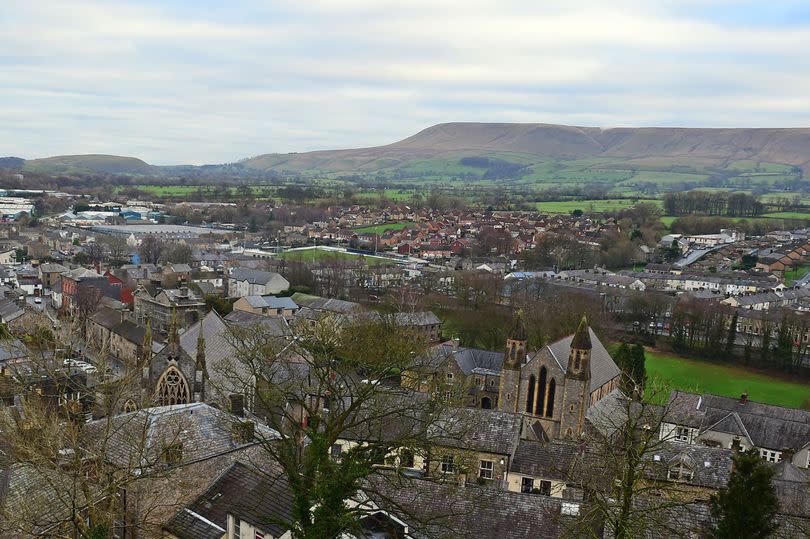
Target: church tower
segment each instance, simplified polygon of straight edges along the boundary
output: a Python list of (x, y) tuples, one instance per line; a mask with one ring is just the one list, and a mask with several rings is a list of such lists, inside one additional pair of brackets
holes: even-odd
[(506, 342), (506, 352), (502, 369), (500, 373), (498, 403), (498, 411), (516, 412), (520, 411), (519, 400), (519, 395), (521, 368), (526, 356), (527, 342), (527, 334), (522, 311), (518, 312)]
[(583, 316), (572, 339), (565, 378), (564, 390), (560, 420), (560, 436), (570, 438), (579, 437), (583, 431), (585, 422), (585, 413), (589, 404), (590, 388), (590, 367), (592, 346), (587, 319)]
[(204, 318), (199, 323), (199, 333), (197, 341), (197, 348), (195, 364), (194, 393), (194, 402), (204, 402), (205, 396), (205, 384), (207, 375), (206, 368), (205, 349), (204, 326)]

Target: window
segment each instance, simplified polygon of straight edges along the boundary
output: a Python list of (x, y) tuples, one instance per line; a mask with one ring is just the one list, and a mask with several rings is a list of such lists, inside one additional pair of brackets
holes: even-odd
[(553, 417), (554, 411), (554, 403), (556, 391), (556, 381), (552, 378), (550, 382), (549, 382), (547, 399), (548, 403), (545, 412), (545, 416), (550, 418)]
[(691, 443), (691, 429), (688, 427), (683, 427), (679, 426), (675, 428), (674, 436), (674, 440), (680, 442)]
[(539, 484), (539, 494), (546, 496), (551, 496), (551, 491), (552, 485), (551, 481), (545, 480), (541, 480)]
[(453, 455), (446, 455), (442, 457), (441, 464), (441, 472), (446, 474), (450, 474), (455, 472), (454, 459)]
[(491, 480), (494, 476), (494, 461), (485, 460), (481, 460), (479, 468), (479, 478)]
[(190, 394), (189, 387), (185, 378), (179, 370), (173, 366), (169, 366), (162, 375), (157, 383), (156, 396), (157, 404), (161, 406), (181, 404), (185, 404), (190, 402)]
[(257, 531), (255, 533), (255, 538), (253, 539), (265, 539), (265, 535), (263, 532)]
[(528, 477), (524, 477), (521, 481), (521, 493), (532, 493), (534, 485), (534, 480)]
[(767, 462), (778, 463), (781, 459), (781, 452), (764, 449), (760, 449), (759, 453), (761, 458)]
[(340, 444), (334, 444), (331, 446), (330, 453), (332, 458), (335, 459), (339, 459), (342, 453), (342, 445)]
[(692, 470), (683, 462), (678, 462), (669, 467), (668, 474), (668, 479), (673, 481), (684, 482), (689, 482), (692, 480), (693, 474)]
[(446, 379), (449, 383), (450, 382), (452, 381), (454, 377), (453, 373), (449, 372), (447, 373), (446, 374)]

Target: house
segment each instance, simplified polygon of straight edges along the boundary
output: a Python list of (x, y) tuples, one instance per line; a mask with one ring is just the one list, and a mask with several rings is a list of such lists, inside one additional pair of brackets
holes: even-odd
[(143, 327), (149, 320), (154, 331), (164, 333), (168, 331), (173, 317), (176, 317), (180, 328), (186, 328), (195, 323), (202, 318), (205, 312), (205, 302), (186, 286), (178, 289), (161, 289), (152, 285), (139, 285), (134, 294), (134, 313), (136, 322)]
[(235, 302), (233, 306), (234, 310), (244, 311), (269, 316), (282, 316), (286, 318), (291, 319), (299, 309), (298, 305), (289, 297), (279, 297), (268, 295), (266, 296), (248, 296), (242, 297)]
[(231, 268), (228, 280), (228, 297), (237, 298), (248, 296), (259, 296), (275, 294), (285, 291), (289, 288), (289, 282), (278, 273), (251, 269), (242, 267)]
[(60, 275), (69, 271), (69, 269), (61, 264), (51, 263), (45, 263), (38, 266), (39, 277), (43, 287), (47, 290), (52, 288), (55, 283), (60, 277)]
[(697, 444), (741, 450), (756, 448), (764, 460), (775, 463), (786, 461), (800, 468), (810, 468), (810, 411), (780, 407), (751, 401), (745, 393), (738, 399), (708, 394), (701, 395), (676, 391), (672, 391), (667, 407), (670, 411), (660, 430), (660, 438), (686, 444)]

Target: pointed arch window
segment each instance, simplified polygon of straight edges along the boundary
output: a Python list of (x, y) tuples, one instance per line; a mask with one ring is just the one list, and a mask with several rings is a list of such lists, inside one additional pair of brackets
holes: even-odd
[(535, 389), (536, 383), (536, 379), (533, 374), (529, 377), (529, 381), (527, 394), (526, 411), (528, 413), (532, 413), (534, 402)]
[(545, 412), (545, 417), (552, 417), (554, 412), (554, 402), (556, 390), (556, 381), (552, 378), (548, 386), (548, 391), (547, 404)]
[(577, 351), (574, 352), (575, 356), (574, 368), (579, 371), (581, 364), (581, 352), (577, 350)]
[(190, 393), (188, 384), (182, 373), (175, 366), (169, 366), (164, 372), (158, 381), (156, 392), (156, 401), (159, 406), (185, 404), (190, 402)]
[(535, 415), (542, 416), (544, 415), (546, 394), (547, 374), (547, 370), (545, 366), (543, 366), (540, 371), (539, 380), (537, 384), (537, 396), (535, 408)]

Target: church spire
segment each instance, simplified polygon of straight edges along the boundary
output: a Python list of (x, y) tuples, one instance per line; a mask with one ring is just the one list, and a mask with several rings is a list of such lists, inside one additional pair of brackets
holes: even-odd
[(586, 316), (584, 313), (574, 335), (571, 345), (571, 347), (580, 350), (591, 350), (593, 345), (591, 344), (589, 328)]
[(590, 378), (590, 364), (592, 345), (589, 328), (586, 317), (584, 314), (571, 341), (566, 377), (585, 379)]
[(194, 397), (195, 402), (204, 402), (205, 396), (205, 383), (207, 376), (205, 350), (204, 323), (204, 318), (199, 321), (199, 326), (195, 364)]
[(516, 314), (514, 322), (506, 342), (506, 355), (504, 363), (504, 368), (518, 369), (520, 368), (526, 356), (527, 344), (527, 332), (523, 318), (523, 311), (519, 310)]
[(168, 338), (169, 352), (170, 358), (175, 359), (179, 356), (179, 334), (176, 308), (173, 306)]

